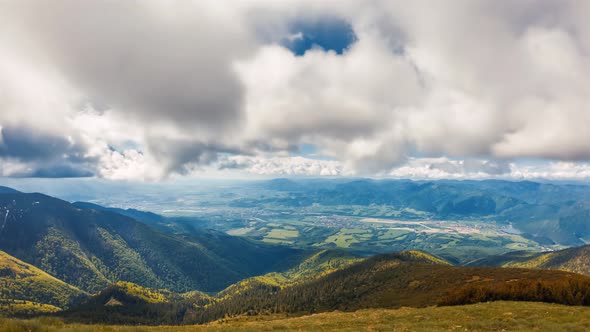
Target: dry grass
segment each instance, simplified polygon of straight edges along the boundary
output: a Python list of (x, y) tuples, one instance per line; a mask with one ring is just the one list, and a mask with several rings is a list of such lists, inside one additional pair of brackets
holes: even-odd
[(199, 331), (315, 331), (435, 331), (590, 331), (590, 307), (573, 307), (553, 304), (522, 302), (495, 302), (456, 307), (405, 308), (390, 310), (384, 309), (362, 310), (350, 313), (334, 312), (291, 318), (272, 316), (245, 317), (217, 322), (202, 326), (157, 327), (111, 326), (64, 324), (59, 319), (43, 318), (31, 320), (20, 320), (10, 319), (0, 320), (0, 331), (19, 332), (25, 331), (38, 332), (108, 331), (119, 332), (160, 331), (178, 332)]

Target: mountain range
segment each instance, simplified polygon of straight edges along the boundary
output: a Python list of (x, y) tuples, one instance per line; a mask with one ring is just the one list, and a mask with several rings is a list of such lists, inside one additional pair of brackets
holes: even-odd
[(232, 202), (233, 206), (263, 206), (267, 204), (294, 207), (308, 207), (317, 204), (324, 206), (388, 206), (400, 210), (404, 218), (444, 220), (484, 220), (514, 225), (524, 236), (545, 244), (557, 243), (569, 246), (577, 246), (585, 244), (590, 238), (590, 225), (587, 221), (590, 216), (590, 186), (583, 184), (540, 183), (531, 181), (473, 180), (456, 181), (450, 180), (433, 181), (381, 180), (362, 179), (354, 180), (302, 180), (276, 179), (252, 185), (285, 194), (277, 197), (255, 198), (239, 198)]
[[(66, 320), (126, 324), (174, 324), (203, 323), (230, 315), (253, 315), (279, 313), (299, 314), (338, 310), (349, 311), (367, 308), (393, 308), (404, 306), (454, 305), (494, 300), (521, 300), (590, 305), (590, 245), (545, 253), (513, 252), (504, 255), (481, 258), (464, 266), (456, 266), (441, 258), (419, 251), (409, 251), (366, 257), (347, 251), (330, 249), (310, 250), (257, 242), (206, 229), (192, 229), (188, 232), (167, 229), (165, 217), (145, 211), (110, 208), (83, 202), (71, 203), (39, 193), (24, 193), (0, 186), (0, 310), (14, 315), (55, 312)], [(522, 204), (539, 204), (524, 202), (525, 196), (506, 198), (507, 188), (491, 183), (498, 196), (466, 199), (462, 190), (452, 195), (442, 182), (443, 191), (453, 197), (453, 209), (487, 205), (488, 199), (495, 201), (495, 212)], [(443, 207), (441, 195), (430, 183), (419, 192), (432, 199), (431, 206)], [(362, 186), (374, 186), (370, 181), (357, 188), (356, 195), (362, 195)], [(291, 184), (278, 181), (278, 187)], [(335, 188), (346, 184), (336, 183)]]

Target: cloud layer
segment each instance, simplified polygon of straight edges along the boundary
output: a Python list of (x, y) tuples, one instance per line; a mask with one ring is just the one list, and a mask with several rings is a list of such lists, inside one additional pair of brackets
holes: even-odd
[[(157, 180), (174, 174), (195, 174), (212, 168), (249, 170), (253, 174), (284, 175), (383, 175), (403, 177), (423, 172), (425, 177), (499, 176), (524, 174), (549, 177), (563, 171), (585, 174), (585, 161), (590, 159), (590, 24), (584, 14), (590, 11), (590, 4), (582, 1), (523, 1), (463, 0), (441, 3), (429, 1), (277, 1), (260, 0), (227, 2), (211, 1), (127, 1), (123, 2), (59, 0), (48, 2), (26, 0), (0, 3), (0, 176), (95, 176), (113, 179)], [(317, 153), (313, 160), (303, 157), (299, 147), (312, 145)], [(305, 48), (294, 53), (287, 42), (305, 41)], [(334, 52), (331, 47), (344, 41), (350, 45)], [(537, 159), (543, 166), (528, 166), (524, 160)], [(353, 33), (355, 37), (338, 35), (339, 31)]]

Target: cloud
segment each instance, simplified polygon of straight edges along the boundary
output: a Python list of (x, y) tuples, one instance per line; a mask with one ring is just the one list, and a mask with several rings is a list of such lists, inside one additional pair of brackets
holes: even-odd
[(24, 160), (29, 160), (40, 159), (44, 160), (57, 158), (68, 161), (77, 162), (84, 160), (84, 148), (66, 137), (52, 135), (41, 133), (31, 128), (21, 127), (4, 127), (0, 129), (0, 157), (9, 157)]
[(520, 167), (514, 170), (512, 173), (513, 178), (518, 179), (542, 179), (565, 180), (590, 180), (590, 163), (559, 162), (552, 162), (547, 165), (532, 165)]
[[(228, 63), (239, 57), (251, 46), (248, 41), (252, 38), (249, 31), (241, 28), (242, 18), (211, 1), (187, 2), (178, 1), (167, 3), (155, 1), (141, 2), (82, 2), (70, 0), (61, 0), (50, 4), (28, 1), (19, 2), (8, 6), (13, 16), (18, 18), (18, 28), (36, 43), (51, 64), (59, 67), (62, 74), (93, 102), (123, 113), (135, 121), (158, 122), (170, 122), (184, 129), (206, 131), (224, 129), (240, 118), (239, 107), (242, 91)], [(208, 12), (213, 15), (201, 15), (196, 19), (199, 12)]]
[(67, 178), (86, 177), (90, 177), (94, 175), (93, 171), (89, 170), (85, 170), (78, 165), (73, 165), (62, 164), (46, 167), (42, 167), (35, 170), (29, 174), (26, 174), (27, 177), (56, 178)]
[[(419, 158), (411, 157), (404, 164), (373, 175), (376, 178), (394, 178), (419, 180), (458, 179), (494, 179), (517, 180), (557, 180), (586, 181), (590, 180), (590, 164), (575, 162), (552, 162), (546, 163), (532, 162), (500, 162), (491, 160), (474, 158), (466, 159), (450, 159), (445, 157), (435, 158)], [(301, 157), (266, 157), (222, 156), (211, 165), (208, 173), (218, 177), (239, 177), (262, 176), (270, 177), (285, 176), (304, 176), (313, 177), (328, 176), (339, 177), (354, 176), (356, 172), (337, 160), (320, 160)], [(198, 168), (197, 173), (203, 170)]]
[(515, 177), (515, 172), (521, 168), (519, 164), (482, 159), (477, 159), (473, 158), (467, 159), (451, 159), (444, 157), (438, 158), (411, 158), (403, 165), (392, 169), (382, 175), (386, 177), (424, 179), (481, 179), (490, 178), (511, 179)]
[[(289, 51), (277, 45), (273, 45), (261, 48), (254, 58), (237, 64), (237, 69), (247, 89), (245, 108), (249, 123), (247, 135), (253, 138), (279, 141), (317, 144), (324, 154), (343, 158), (361, 168), (378, 160), (386, 166), (398, 162), (403, 156), (403, 134), (399, 131), (395, 109), (405, 107), (417, 102), (421, 92), (420, 83), (414, 75), (414, 68), (400, 56), (392, 55), (388, 49), (376, 40), (362, 37), (342, 56), (317, 49), (308, 51), (302, 56), (295, 56)], [(391, 89), (391, 84), (401, 77), (409, 77), (396, 89)]]
[(12, 158), (8, 158), (0, 157), (0, 176), (5, 177), (15, 177), (19, 178), (24, 177), (53, 178), (70, 178), (91, 177), (95, 175), (95, 165), (92, 163), (75, 163), (60, 161), (25, 161)]
[[(27, 0), (0, 4), (0, 113), (2, 174), (25, 174), (41, 176), (90, 175), (115, 179), (157, 180), (173, 174), (188, 174), (219, 164), (221, 169), (238, 168), (258, 174), (339, 174), (407, 176), (515, 176), (514, 165), (530, 158), (543, 162), (546, 168), (516, 168), (523, 174), (584, 174), (585, 161), (590, 159), (590, 110), (590, 26), (584, 14), (590, 10), (590, 4), (580, 1), (460, 0), (449, 3), (426, 1), (340, 1), (336, 2), (252, 0), (223, 3), (216, 1), (143, 1), (121, 2), (58, 0), (50, 3)], [(297, 159), (297, 146), (313, 145), (324, 161)], [(445, 160), (419, 165), (416, 160)], [(321, 31), (337, 31), (326, 38)]]
[(97, 172), (99, 176), (105, 178), (113, 180), (128, 180), (149, 181), (158, 180), (164, 176), (161, 169), (157, 167), (155, 161), (151, 160), (142, 153), (133, 149), (118, 151), (109, 148), (106, 152), (102, 152), (100, 166)]
[(0, 160), (4, 165), (1, 173), (6, 176), (49, 177), (86, 177), (93, 176), (96, 160), (92, 157), (86, 154), (86, 147), (76, 142), (70, 137), (59, 136), (49, 133), (43, 133), (27, 127), (1, 127), (0, 132)]
[[(502, 6), (486, 0), (434, 5), (420, 1), (410, 5), (399, 2), (380, 2), (373, 7), (359, 8), (348, 14), (358, 39), (342, 56), (316, 49), (297, 58), (278, 46), (261, 47), (255, 58), (238, 63), (238, 71), (246, 87), (246, 110), (256, 136), (315, 144), (323, 154), (337, 158), (361, 174), (375, 174), (405, 163), (413, 156), (485, 157), (506, 160), (526, 157), (559, 160), (584, 160), (590, 157), (589, 133), (582, 128), (590, 121), (590, 114), (584, 106), (588, 101), (588, 58), (582, 48), (590, 33), (586, 24), (571, 16), (578, 8), (575, 2), (564, 2), (557, 6), (548, 2), (509, 2)], [(581, 31), (572, 34), (573, 25)]]
[(270, 157), (272, 158), (256, 157), (231, 156), (222, 158), (216, 163), (218, 170), (224, 171), (226, 170), (233, 171), (237, 170), (243, 174), (271, 176), (342, 176), (347, 175), (342, 164), (338, 161), (318, 160), (301, 157)]
[(511, 172), (510, 165), (505, 162), (501, 162), (469, 159), (458, 161), (444, 160), (430, 163), (429, 169), (434, 170), (439, 170), (451, 174), (458, 174), (462, 176), (467, 176), (471, 174), (484, 174), (487, 176), (500, 176), (508, 174)]

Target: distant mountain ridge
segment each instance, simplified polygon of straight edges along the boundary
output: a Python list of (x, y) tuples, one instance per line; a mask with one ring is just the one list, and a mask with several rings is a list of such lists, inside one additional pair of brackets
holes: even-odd
[(3, 186), (0, 186), (0, 194), (9, 193), (20, 193), (20, 192), (12, 188), (7, 187)]
[(163, 216), (147, 211), (143, 211), (129, 208), (127, 209), (109, 207), (105, 207), (100, 205), (88, 202), (78, 202), (80, 201), (72, 203), (72, 205), (80, 208), (93, 209), (99, 211), (105, 211), (117, 213), (134, 219), (145, 223), (150, 225), (159, 223), (163, 222), (165, 218)]
[(559, 270), (573, 272), (590, 276), (590, 244), (585, 246), (570, 248), (558, 251), (542, 253), (518, 252), (514, 252), (499, 256), (487, 257), (470, 263), (469, 266), (487, 266), (512, 267)]
[(289, 207), (309, 207), (315, 204), (330, 206), (344, 205), (349, 206), (389, 206), (399, 210), (410, 209), (420, 212), (418, 215), (402, 214), (403, 218), (423, 218), (443, 220), (467, 220), (474, 219), (505, 223), (511, 223), (527, 237), (543, 244), (551, 245), (557, 243), (570, 246), (578, 246), (590, 241), (590, 225), (587, 221), (590, 217), (590, 187), (586, 184), (557, 184), (526, 181), (484, 180), (446, 180), (430, 181), (354, 179), (350, 180), (300, 180), (277, 179), (264, 182), (256, 186), (289, 194), (276, 197), (256, 199), (252, 198), (240, 198), (231, 203), (234, 207), (252, 207), (271, 204)]

